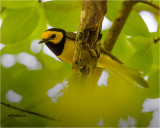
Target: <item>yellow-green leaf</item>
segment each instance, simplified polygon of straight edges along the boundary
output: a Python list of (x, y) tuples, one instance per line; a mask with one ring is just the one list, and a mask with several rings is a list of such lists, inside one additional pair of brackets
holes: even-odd
[(39, 21), (39, 14), (37, 10), (37, 8), (33, 7), (35, 8), (27, 8), (12, 10), (5, 18), (2, 23), (1, 30), (1, 42), (5, 44), (10, 44), (19, 42), (25, 40), (35, 29)]

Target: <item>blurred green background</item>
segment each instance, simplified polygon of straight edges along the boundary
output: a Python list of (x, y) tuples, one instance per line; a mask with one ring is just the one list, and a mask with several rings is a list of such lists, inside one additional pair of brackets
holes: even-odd
[[(132, 86), (113, 75), (104, 71), (101, 80), (96, 87), (82, 87), (75, 86), (67, 87), (66, 82), (70, 76), (71, 66), (58, 60), (48, 49), (44, 44), (42, 45), (38, 44), (42, 34), (47, 28), (53, 27), (62, 28), (68, 31), (74, 32), (78, 30), (82, 3), (82, 1), (49, 1), (27, 0), (15, 1), (1, 0), (1, 40), (0, 46), (1, 50), (1, 101), (8, 103), (14, 106), (42, 114), (62, 121), (54, 121), (26, 113), (15, 110), (2, 105), (1, 108), (1, 113), (2, 127), (47, 127), (70, 126), (102, 126), (106, 127), (141, 126), (153, 126), (158, 127), (158, 123), (153, 123), (152, 119), (154, 116), (157, 120), (159, 117), (154, 115), (155, 112), (159, 112), (158, 105), (153, 105), (159, 101), (159, 72), (160, 68), (159, 63), (159, 41), (155, 43), (154, 40), (159, 38), (159, 10), (152, 7), (146, 4), (139, 2), (135, 5), (117, 41), (112, 53), (121, 60), (124, 64), (142, 71), (144, 72), (144, 76), (150, 84), (150, 89), (144, 89), (138, 86)], [(107, 13), (103, 22), (103, 31), (102, 44), (114, 19), (123, 2), (124, 1), (108, 1), (108, 6)], [(8, 117), (9, 114), (25, 114), (25, 117), (16, 117), (12, 118)], [(153, 4), (159, 6), (158, 1), (152, 1)], [(150, 106), (156, 106), (154, 108)]]

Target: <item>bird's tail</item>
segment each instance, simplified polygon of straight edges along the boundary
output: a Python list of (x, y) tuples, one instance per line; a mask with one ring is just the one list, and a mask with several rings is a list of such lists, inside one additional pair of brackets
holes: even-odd
[(135, 69), (131, 68), (125, 66), (119, 62), (111, 58), (111, 57), (104, 54), (101, 54), (101, 55), (98, 62), (98, 67), (108, 70), (121, 78), (128, 82), (132, 84), (137, 84), (143, 87), (148, 88), (149, 86), (149, 85), (145, 79), (143, 78), (142, 77), (142, 72), (139, 71)]

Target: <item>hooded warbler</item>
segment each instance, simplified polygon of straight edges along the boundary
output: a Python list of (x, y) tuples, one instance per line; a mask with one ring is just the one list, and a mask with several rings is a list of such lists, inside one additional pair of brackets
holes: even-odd
[[(46, 45), (58, 58), (67, 63), (72, 64), (72, 60), (74, 51), (74, 47), (76, 38), (76, 33), (68, 32), (65, 31), (65, 30), (57, 28), (53, 28), (46, 30), (42, 35), (42, 40), (38, 43), (45, 43)], [(111, 72), (128, 82), (132, 84), (138, 84), (142, 86), (143, 87), (148, 88), (149, 86), (149, 85), (146, 80), (145, 81), (142, 77), (142, 73), (139, 71), (135, 69), (124, 66), (122, 62), (109, 52), (105, 50), (101, 47), (100, 52), (100, 56), (98, 60), (97, 67), (100, 68), (104, 69)]]

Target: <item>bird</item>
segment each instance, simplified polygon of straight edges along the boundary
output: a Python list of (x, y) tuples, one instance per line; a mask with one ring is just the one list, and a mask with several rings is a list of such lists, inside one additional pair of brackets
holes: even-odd
[[(74, 51), (76, 36), (78, 34), (71, 32), (67, 32), (63, 29), (57, 28), (50, 28), (43, 32), (41, 41), (39, 41), (39, 44), (44, 43), (58, 58), (64, 62), (69, 63), (67, 64), (72, 64), (72, 62)], [(104, 69), (118, 76), (122, 79), (131, 84), (136, 85), (140, 85), (140, 86), (145, 88), (149, 88), (149, 84), (148, 83), (142, 76), (142, 72), (138, 70), (125, 66), (122, 62), (108, 51), (101, 47), (100, 50), (100, 55), (98, 59), (97, 65), (97, 69), (98, 68)]]

